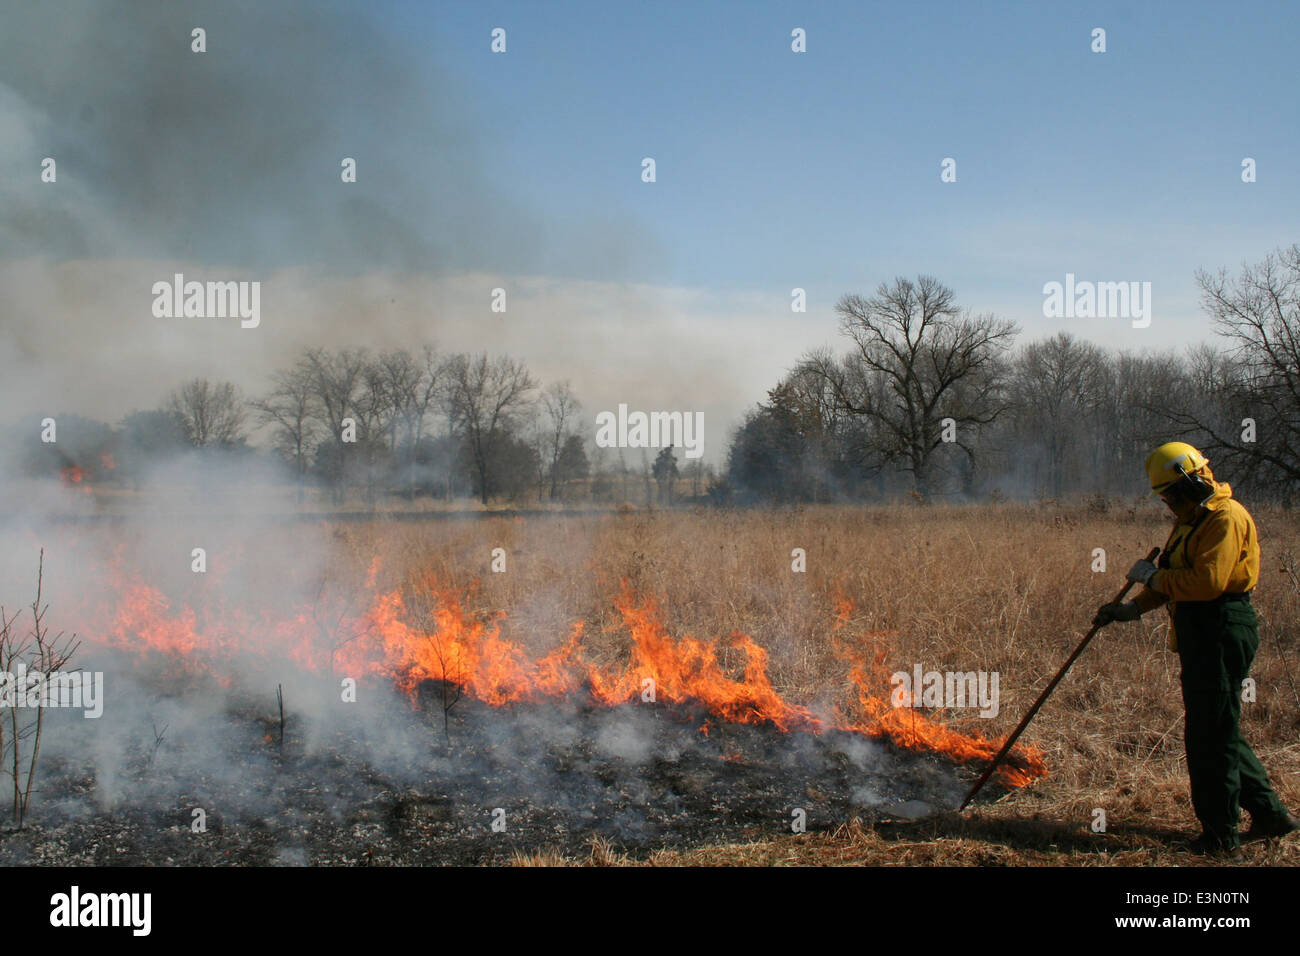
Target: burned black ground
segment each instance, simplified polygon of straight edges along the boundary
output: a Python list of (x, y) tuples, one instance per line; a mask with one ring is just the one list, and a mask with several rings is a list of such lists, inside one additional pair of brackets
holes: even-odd
[[(82, 739), (49, 746), (39, 769), (39, 786), (24, 830), (0, 832), (0, 865), (370, 865), (502, 863), (516, 854), (547, 850), (581, 854), (596, 837), (636, 857), (657, 849), (761, 839), (785, 832), (802, 816), (810, 832), (832, 828), (850, 820), (888, 818), (909, 800), (950, 807), (958, 802), (974, 773), (933, 755), (917, 755), (862, 735), (836, 731), (817, 734), (721, 721), (696, 708), (643, 703), (603, 708), (582, 697), (493, 707), (465, 697), (444, 713), (442, 688), (426, 684), (414, 706), (394, 694), (367, 710), (344, 706), (309, 717), (289, 711), (283, 742), (273, 697), (232, 694), (200, 721), (177, 725), (184, 698), (160, 698), (115, 732), (123, 747), (88, 758), (103, 727), (66, 722), (48, 732)], [(173, 715), (159, 744), (165, 710)]]

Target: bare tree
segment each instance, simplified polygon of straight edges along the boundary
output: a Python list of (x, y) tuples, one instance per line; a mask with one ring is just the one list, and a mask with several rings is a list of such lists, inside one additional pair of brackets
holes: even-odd
[(1152, 448), (1172, 438), (1165, 415), (1177, 395), (1186, 374), (1183, 359), (1173, 351), (1148, 354), (1133, 354), (1121, 351), (1110, 355), (1101, 372), (1102, 382), (1091, 410), (1087, 431), (1091, 463), (1088, 484), (1093, 491), (1133, 492), (1135, 477), (1142, 475), (1143, 463)]
[(390, 362), (395, 358), (400, 359), (404, 370), (410, 368), (410, 354), (399, 350), (378, 357), (363, 366), (361, 379), (362, 385), (357, 408), (360, 418), (358, 432), (370, 438), (389, 452), (396, 452), (400, 423), (399, 406), (401, 389), (405, 383), (390, 383), (386, 359)]
[(399, 438), (408, 462), (408, 494), (413, 498), (418, 454), (428, 423), (429, 414), (438, 403), (445, 388), (444, 365), (433, 346), (426, 344), (418, 357), (406, 350), (395, 350), (382, 354), (376, 362), (375, 373), (380, 382), (388, 414), (386, 429), (389, 435), (390, 448), (395, 454), (399, 449)]
[(545, 389), (541, 397), (547, 420), (544, 435), (545, 442), (544, 453), (550, 480), (549, 496), (553, 501), (557, 496), (562, 471), (560, 464), (565, 445), (570, 436), (574, 434), (574, 424), (582, 405), (573, 393), (569, 381), (554, 382)]
[[(18, 626), (19, 614), (10, 615), (0, 606), (0, 672), (11, 676), (3, 710), (8, 711), (8, 735), (5, 728), (4, 714), (0, 711), (0, 759), (0, 772), (10, 775), (12, 786), (12, 820), (14, 827), (21, 830), (30, 805), (44, 726), (44, 713), (50, 701), (45, 699), (47, 694), (57, 693), (71, 675), (63, 672), (80, 644), (75, 635), (52, 634), (45, 620), (49, 605), (43, 603), (43, 548), (40, 553), (35, 599), (29, 607), (32, 623), (24, 635)], [(12, 676), (24, 672), (30, 675), (40, 675), (41, 683), (34, 689), (18, 684)], [(34, 692), (39, 698), (37, 706), (30, 706), (30, 697)], [(24, 753), (25, 742), (31, 753)]]
[(1092, 414), (1103, 400), (1106, 359), (1102, 349), (1061, 332), (1051, 338), (1025, 346), (1013, 362), (1010, 395), (1017, 411), (1018, 441), (1022, 449), (1039, 446), (1043, 449), (1047, 489), (1052, 497), (1059, 498), (1065, 489), (1067, 467), (1074, 463), (1076, 472), (1084, 464), (1080, 459), (1085, 450), (1084, 439)]
[(346, 452), (349, 443), (345, 441), (345, 420), (351, 419), (355, 427), (357, 443), (368, 441), (367, 425), (370, 421), (365, 404), (366, 369), (369, 364), (369, 352), (364, 349), (344, 349), (334, 354), (318, 347), (305, 350), (302, 361), (308, 372), (317, 417), (332, 440), (318, 449), (318, 461), (324, 455), (325, 472), (334, 484), (336, 500), (341, 501), (344, 495), (348, 460)]
[(542, 409), (535, 403), (523, 426), (532, 455), (533, 479), (538, 504), (543, 501), (550, 482), (550, 459), (548, 423)]
[(782, 500), (825, 500), (831, 496), (831, 483), (845, 478), (848, 470), (864, 476), (878, 474), (884, 460), (873, 422), (849, 413), (832, 383), (838, 383), (841, 392), (852, 395), (858, 407), (880, 407), (887, 399), (887, 389), (882, 376), (866, 374), (861, 366), (848, 359), (838, 362), (827, 348), (812, 352), (768, 393), (768, 401), (758, 407), (768, 417), (776, 462), (750, 461), (749, 466), (771, 470), (779, 483), (777, 490)]
[(416, 466), (420, 448), (429, 424), (429, 416), (441, 400), (446, 388), (446, 364), (432, 345), (426, 344), (422, 351), (423, 366), (421, 375), (407, 405), (408, 434), (411, 442), (410, 477), (410, 494), (414, 495)]
[(814, 360), (813, 364), (827, 380), (837, 400), (847, 412), (870, 420), (876, 427), (883, 454), (911, 474), (915, 491), (925, 495), (929, 488), (934, 454), (943, 442), (942, 419), (952, 418), (957, 426), (956, 443), (974, 463), (976, 428), (994, 421), (1007, 407), (1000, 393), (1003, 382), (999, 361), (1018, 331), (1015, 324), (986, 315), (973, 316), (955, 306), (953, 291), (932, 277), (922, 275), (914, 282), (899, 276), (891, 285), (882, 283), (874, 296), (845, 295), (837, 305), (842, 332), (854, 342), (854, 349), (841, 365)]
[[(1213, 274), (1201, 269), (1196, 272), (1202, 304), (1212, 318), (1217, 331), (1227, 339), (1230, 364), (1209, 362), (1201, 355), (1201, 387), (1169, 415), (1170, 420), (1202, 443), (1211, 454), (1216, 452), (1272, 476), (1274, 482), (1290, 493), (1300, 481), (1300, 244), (1270, 253), (1257, 265), (1243, 265), (1238, 277), (1230, 278), (1224, 268)], [(1215, 406), (1224, 406), (1234, 414), (1212, 415)], [(1206, 402), (1206, 390), (1219, 401)]]
[(366, 349), (345, 349), (335, 353), (319, 348), (305, 350), (303, 361), (307, 369), (321, 419), (326, 429), (336, 442), (341, 442), (345, 417), (359, 418), (364, 374), (370, 356)]
[(458, 355), (450, 360), (447, 369), (447, 404), (454, 427), (462, 436), (467, 444), (478, 481), (481, 500), (486, 506), (494, 477), (491, 473), (492, 456), (498, 444), (530, 404), (530, 393), (538, 387), (523, 364), (504, 356), (490, 361), (485, 353), (478, 356)]
[(238, 390), (231, 382), (211, 383), (206, 378), (196, 378), (182, 385), (169, 396), (167, 409), (181, 421), (188, 441), (196, 447), (222, 446), (227, 447), (237, 444), (245, 437), (246, 407)]
[(300, 360), (293, 368), (277, 371), (272, 378), (273, 388), (265, 397), (249, 402), (258, 423), (272, 428), (272, 440), (280, 451), (291, 463), (298, 480), (298, 501), (303, 499), (303, 485), (308, 467), (310, 453), (320, 431), (316, 409), (311, 366), (304, 360)]

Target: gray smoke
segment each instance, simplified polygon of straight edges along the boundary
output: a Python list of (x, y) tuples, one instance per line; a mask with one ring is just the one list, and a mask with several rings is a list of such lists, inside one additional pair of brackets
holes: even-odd
[[(453, 77), (440, 70), (427, 50), (393, 46), (351, 4), (275, 2), (97, 3), (56, 0), (40, 4), (8, 4), (0, 40), (0, 105), (6, 126), (0, 244), (10, 254), (39, 254), (62, 258), (178, 258), (246, 270), (319, 263), (336, 270), (451, 271), (493, 264), (516, 271), (535, 263), (537, 223), (488, 180), (472, 117)], [(59, 188), (41, 183), (35, 172), (46, 155), (58, 162)], [(345, 189), (339, 178), (343, 157), (359, 161), (358, 183)], [(206, 29), (207, 52), (191, 52), (191, 29)]]
[[(765, 300), (637, 284), (669, 277), (671, 257), (627, 197), (569, 210), (559, 222), (542, 214), (512, 171), (522, 160), (498, 104), (473, 86), (463, 60), (489, 55), (487, 27), (472, 36), (421, 18), (418, 30), (341, 2), (100, 3), (55, 0), (40, 4), (6, 3), (0, 47), (0, 277), (9, 307), (0, 321), (1, 401), (9, 417), (77, 413), (115, 422), (132, 410), (154, 408), (168, 391), (194, 376), (233, 381), (255, 395), (306, 347), (414, 348), (432, 341), (447, 351), (503, 350), (525, 360), (544, 382), (570, 378), (590, 412), (617, 406), (706, 411), (710, 461), (720, 462), (728, 424), (808, 342), (806, 328), (771, 318), (768, 333), (736, 342), (737, 322), (751, 329), (773, 306)], [(151, 285), (180, 272), (197, 281), (262, 281), (262, 325), (253, 332), (218, 319), (157, 319), (150, 314)], [(510, 289), (510, 315), (488, 312), (492, 288)], [(343, 184), (340, 163), (347, 156), (358, 162), (357, 183)], [(205, 28), (207, 52), (191, 52), (191, 29)], [(40, 181), (44, 158), (57, 161), (57, 184)], [(692, 349), (681, 349), (682, 328), (690, 325)], [(629, 157), (629, 184), (636, 183), (636, 157)]]

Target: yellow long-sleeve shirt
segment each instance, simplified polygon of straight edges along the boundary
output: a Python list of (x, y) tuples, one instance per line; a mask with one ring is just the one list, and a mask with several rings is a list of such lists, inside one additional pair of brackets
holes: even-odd
[[(1170, 567), (1155, 573), (1148, 585), (1149, 589), (1170, 598), (1169, 609), (1171, 620), (1178, 601), (1211, 601), (1226, 593), (1241, 593), (1253, 590), (1258, 583), (1260, 556), (1256, 526), (1249, 512), (1231, 496), (1231, 488), (1227, 483), (1215, 482), (1215, 494), (1205, 506), (1206, 513), (1192, 524), (1180, 524), (1175, 527), (1165, 548)], [(1171, 624), (1170, 649), (1177, 650), (1176, 637)]]

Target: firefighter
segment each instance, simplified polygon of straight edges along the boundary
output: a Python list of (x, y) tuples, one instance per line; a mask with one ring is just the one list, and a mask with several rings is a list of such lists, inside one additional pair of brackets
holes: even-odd
[(1238, 855), (1242, 838), (1238, 833), (1239, 808), (1248, 811), (1252, 821), (1245, 840), (1281, 836), (1300, 829), (1300, 820), (1290, 814), (1274, 792), (1264, 768), (1239, 731), (1242, 686), (1258, 647), (1257, 618), (1250, 599), (1259, 577), (1260, 555), (1254, 519), (1232, 495), (1229, 484), (1215, 481), (1207, 459), (1191, 445), (1173, 441), (1156, 448), (1145, 464), (1152, 488), (1177, 519), (1157, 564), (1142, 560), (1126, 576), (1145, 587), (1135, 600), (1101, 606), (1094, 624), (1137, 620), (1140, 615), (1166, 604), (1171, 617), (1170, 648), (1180, 654), (1180, 679), (1185, 709), (1185, 741), (1192, 802), (1203, 831), (1188, 847), (1198, 853)]

